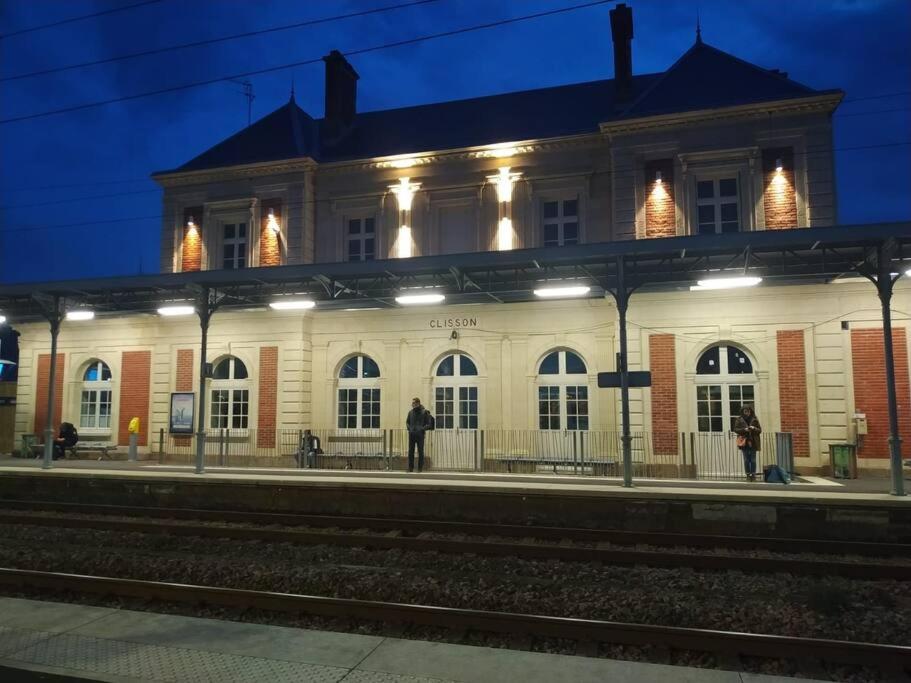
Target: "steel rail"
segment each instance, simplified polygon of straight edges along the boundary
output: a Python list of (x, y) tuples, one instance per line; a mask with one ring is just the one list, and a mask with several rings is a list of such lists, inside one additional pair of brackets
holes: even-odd
[(219, 538), (248, 541), (369, 548), (383, 550), (395, 549), (418, 552), (434, 552), (534, 559), (554, 559), (573, 562), (597, 562), (616, 565), (639, 565), (670, 568), (687, 567), (702, 570), (729, 571), (734, 570), (753, 573), (786, 573), (794, 575), (837, 576), (854, 579), (911, 581), (911, 566), (906, 565), (823, 561), (781, 558), (766, 558), (657, 551), (621, 550), (610, 548), (575, 547), (566, 545), (449, 539), (350, 533), (317, 532), (283, 529), (214, 526), (170, 521), (142, 521), (115, 519), (62, 518), (31, 514), (0, 511), (0, 524), (11, 524), (58, 528), (104, 530), (126, 533), (161, 534), (186, 537)]
[(289, 526), (332, 527), (351, 529), (398, 530), (414, 534), (429, 532), (434, 533), (560, 540), (595, 543), (605, 542), (620, 545), (686, 546), (699, 548), (760, 549), (785, 553), (803, 553), (895, 557), (911, 557), (911, 544), (904, 543), (856, 541), (778, 537), (740, 536), (654, 531), (633, 531), (571, 527), (533, 526), (400, 518), (370, 517), (188, 508), (144, 507), (104, 504), (92, 504), (34, 500), (0, 499), (0, 505), (7, 510), (33, 510), (94, 515), (119, 515), (123, 516)]
[(616, 644), (657, 646), (679, 650), (694, 650), (732, 656), (751, 656), (801, 660), (808, 658), (870, 666), (893, 672), (902, 672), (911, 667), (911, 647), (896, 645), (747, 633), (513, 613), (281, 593), (273, 592), (4, 568), (0, 568), (0, 585), (22, 589), (42, 589), (194, 604), (306, 614), (327, 617), (416, 624), (449, 628), (546, 637), (567, 638), (585, 642), (607, 642)]

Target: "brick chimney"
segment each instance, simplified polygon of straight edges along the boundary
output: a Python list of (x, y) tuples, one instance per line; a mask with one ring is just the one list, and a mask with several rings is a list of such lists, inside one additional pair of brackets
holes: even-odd
[(628, 100), (632, 94), (632, 66), (631, 43), (633, 36), (633, 21), (631, 8), (622, 2), (609, 12), (614, 50), (614, 75), (616, 96), (618, 101)]
[(353, 123), (356, 112), (356, 97), (358, 74), (342, 54), (336, 50), (332, 50), (327, 56), (323, 57), (325, 64), (325, 124), (330, 137), (335, 137), (339, 135)]

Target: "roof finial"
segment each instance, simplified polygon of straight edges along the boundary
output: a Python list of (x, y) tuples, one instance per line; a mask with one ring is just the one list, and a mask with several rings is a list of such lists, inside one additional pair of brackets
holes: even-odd
[(292, 77), (291, 81), (290, 96), (289, 101), (291, 102), (295, 102), (295, 87), (294, 78)]
[(696, 44), (702, 44), (701, 27), (699, 10), (697, 5), (697, 11), (696, 34)]

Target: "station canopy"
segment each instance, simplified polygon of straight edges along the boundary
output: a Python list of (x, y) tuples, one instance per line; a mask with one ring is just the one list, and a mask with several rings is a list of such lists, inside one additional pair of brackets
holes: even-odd
[(594, 243), (563, 247), (431, 256), (359, 262), (325, 263), (18, 284), (0, 286), (0, 312), (13, 324), (45, 320), (45, 311), (56, 296), (68, 307), (86, 307), (102, 318), (138, 314), (154, 314), (160, 306), (191, 304), (204, 295), (215, 298), (219, 310), (258, 309), (283, 298), (312, 299), (317, 311), (359, 308), (396, 308), (398, 296), (425, 293), (445, 294), (445, 304), (509, 303), (536, 300), (535, 289), (585, 284), (590, 288), (587, 297), (600, 298), (617, 290), (621, 271), (627, 291), (685, 291), (699, 280), (726, 277), (751, 276), (763, 278), (761, 287), (801, 284), (817, 284), (878, 273), (879, 259), (888, 259), (889, 272), (905, 274), (911, 267), (911, 222), (902, 222), (634, 240)]

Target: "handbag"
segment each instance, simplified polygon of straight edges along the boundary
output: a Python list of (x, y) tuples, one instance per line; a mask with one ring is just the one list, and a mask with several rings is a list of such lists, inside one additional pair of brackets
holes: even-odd
[(743, 435), (738, 435), (736, 440), (736, 444), (738, 448), (743, 448), (747, 446), (747, 437)]

